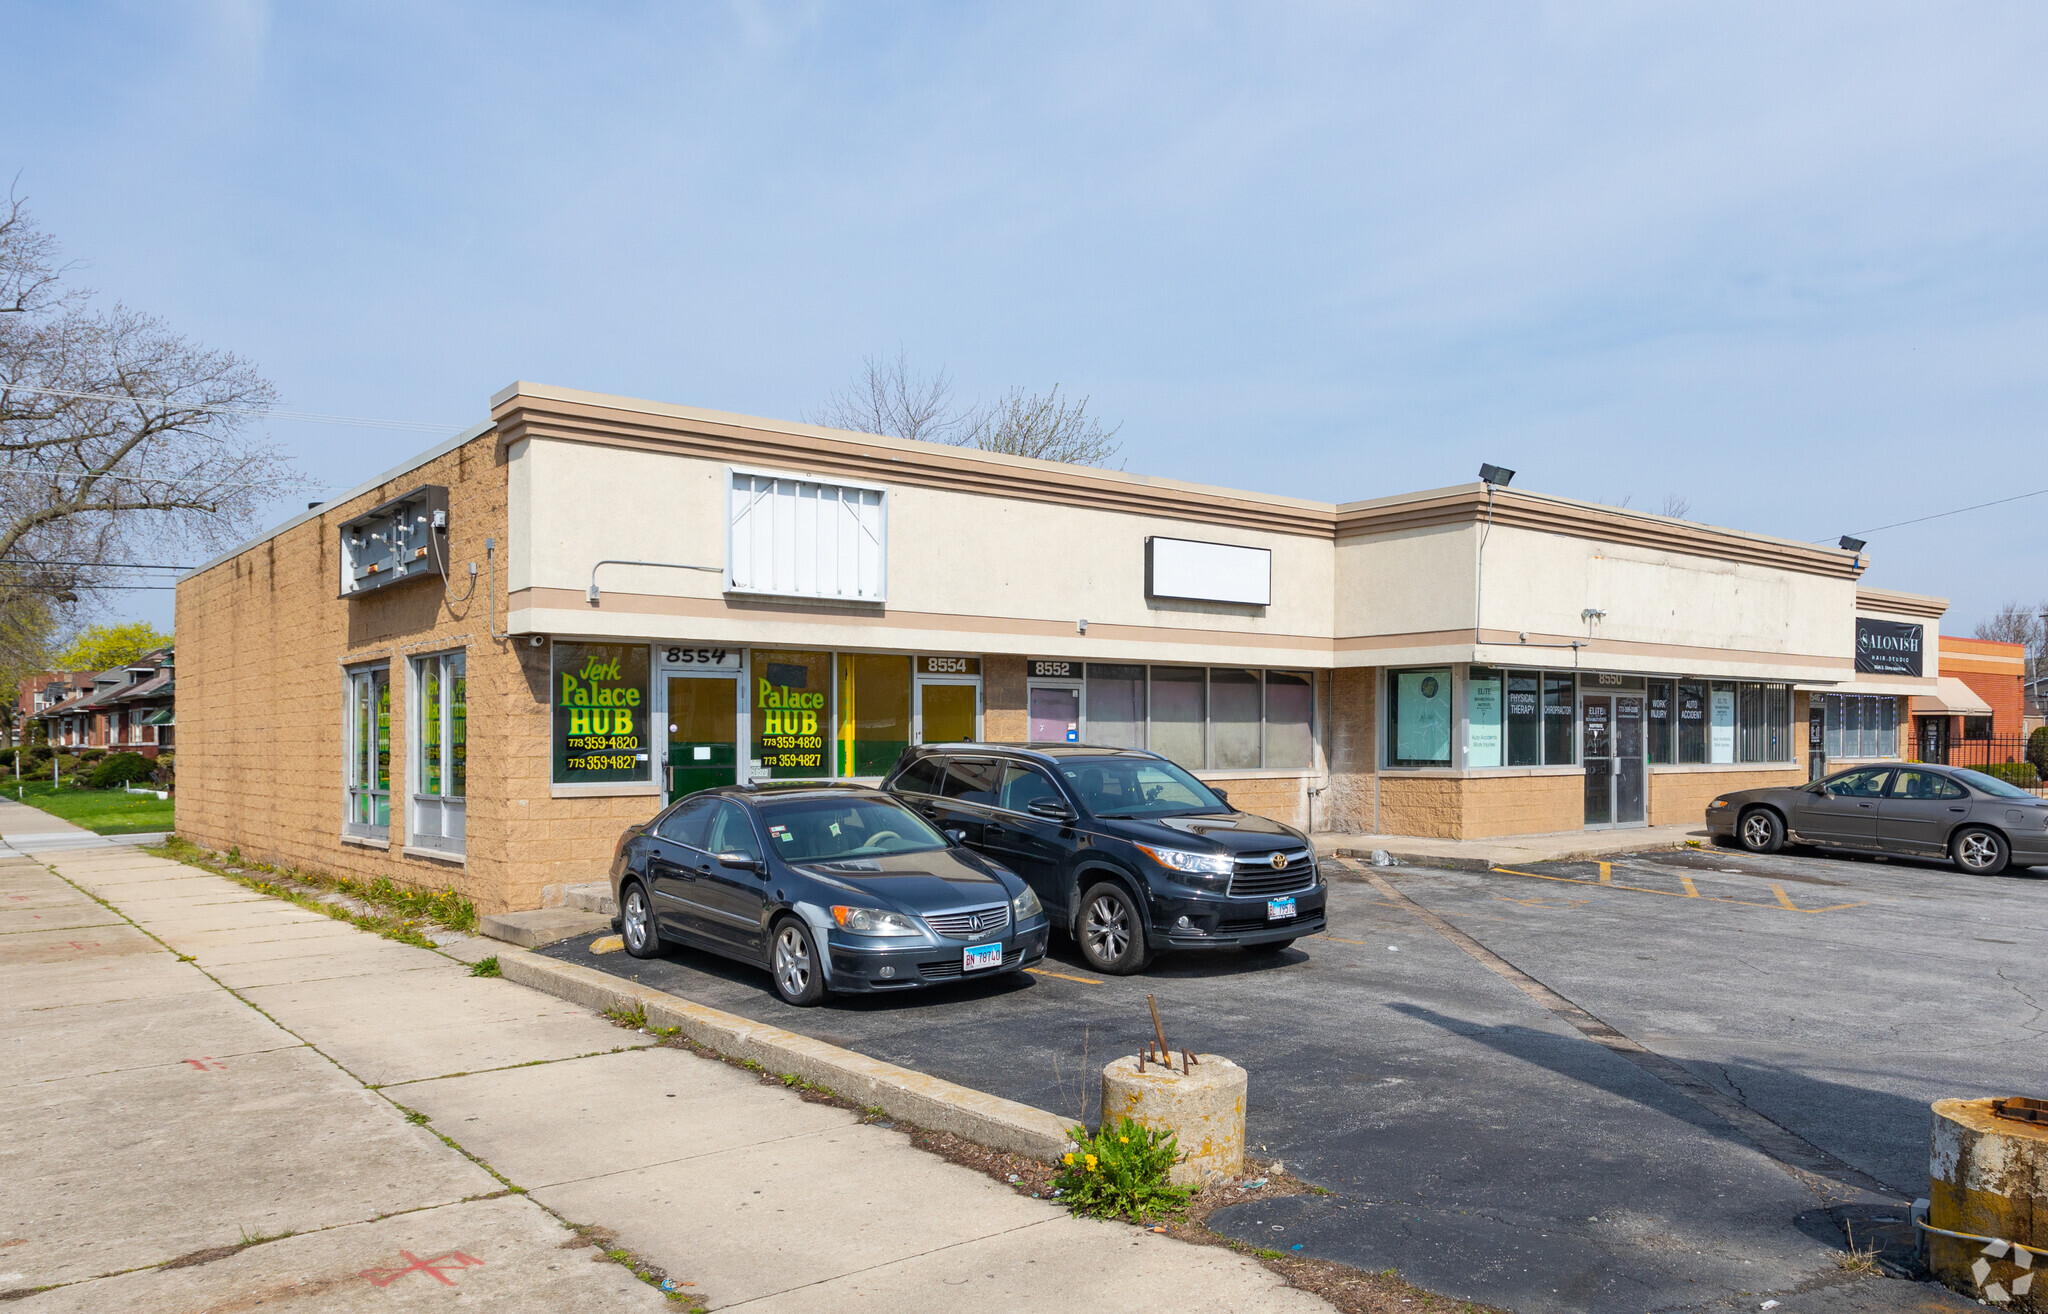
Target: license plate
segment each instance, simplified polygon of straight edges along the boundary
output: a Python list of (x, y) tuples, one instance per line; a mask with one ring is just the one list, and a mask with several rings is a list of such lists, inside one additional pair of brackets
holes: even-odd
[(1002, 960), (1002, 947), (1000, 942), (964, 948), (963, 970), (968, 972), (993, 967), (1000, 967)]
[(1297, 914), (1295, 897), (1290, 896), (1270, 899), (1267, 903), (1267, 916), (1269, 921), (1294, 918)]

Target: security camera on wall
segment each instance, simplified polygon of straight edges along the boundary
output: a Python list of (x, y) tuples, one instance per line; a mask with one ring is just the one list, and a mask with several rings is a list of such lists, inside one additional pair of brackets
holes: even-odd
[(529, 637), (529, 643), (531, 647), (536, 648), (543, 646), (544, 640), (544, 636), (538, 635), (534, 635)]

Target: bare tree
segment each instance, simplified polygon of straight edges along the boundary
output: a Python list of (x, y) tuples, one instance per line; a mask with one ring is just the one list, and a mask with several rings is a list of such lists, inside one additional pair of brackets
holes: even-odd
[(1063, 399), (1057, 384), (1046, 394), (1029, 394), (1014, 388), (994, 405), (959, 405), (954, 402), (951, 380), (943, 369), (929, 377), (916, 372), (901, 349), (895, 358), (864, 357), (861, 374), (808, 419), (811, 424), (1085, 465), (1106, 465), (1120, 449), (1115, 433), (1087, 415), (1088, 398)]
[(1020, 389), (1014, 389), (980, 416), (970, 443), (986, 451), (1099, 467), (1107, 464), (1121, 448), (1114, 438), (1121, 426), (1107, 429), (1087, 415), (1088, 397), (1075, 400), (1061, 398), (1058, 383), (1048, 393), (1027, 395)]
[(914, 371), (901, 348), (895, 358), (864, 357), (862, 372), (848, 388), (834, 395), (818, 412), (806, 418), (811, 422), (829, 427), (907, 439), (961, 445), (974, 431), (978, 418), (973, 408), (959, 409), (953, 405), (951, 381), (943, 370), (928, 378)]
[(12, 194), (0, 213), (0, 631), (35, 614), (13, 609), (33, 602), (49, 622), (111, 580), (111, 563), (146, 561), (169, 545), (224, 545), (249, 526), (261, 505), (298, 484), (276, 446), (243, 432), (273, 404), (274, 391), (249, 363), (230, 353), (200, 348), (152, 316), (119, 305), (95, 310), (87, 290), (67, 287), (55, 240), (35, 225), (21, 198)]
[(2022, 644), (2027, 650), (2030, 676), (2038, 676), (2048, 671), (2048, 616), (2048, 601), (2029, 607), (2009, 601), (1990, 617), (1975, 626), (1974, 636), (1983, 639)]
[(1666, 517), (1678, 519), (1686, 519), (1691, 509), (1689, 498), (1677, 493), (1666, 493), (1660, 508), (1660, 514)]

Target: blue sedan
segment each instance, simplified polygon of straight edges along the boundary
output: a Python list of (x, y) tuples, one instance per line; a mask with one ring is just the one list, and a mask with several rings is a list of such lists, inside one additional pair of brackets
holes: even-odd
[(636, 958), (657, 957), (668, 943), (686, 944), (768, 969), (779, 996), (794, 1006), (814, 1005), (827, 993), (902, 990), (1021, 971), (1044, 958), (1050, 924), (1035, 893), (1012, 871), (941, 834), (895, 797), (866, 787), (807, 784), (724, 787), (691, 795), (620, 837), (610, 876), (624, 948)]

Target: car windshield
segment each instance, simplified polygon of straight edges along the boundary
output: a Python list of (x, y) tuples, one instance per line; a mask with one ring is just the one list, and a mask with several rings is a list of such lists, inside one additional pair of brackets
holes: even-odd
[(1967, 769), (1954, 769), (1952, 773), (1960, 782), (1982, 793), (2001, 798), (2034, 800), (2037, 796), (2008, 782), (1978, 771)]
[(1064, 759), (1057, 768), (1084, 807), (1095, 816), (1110, 819), (1169, 816), (1230, 811), (1229, 805), (1193, 776), (1175, 764), (1159, 759), (1117, 757)]
[(822, 862), (943, 849), (947, 842), (915, 813), (901, 805), (883, 798), (857, 796), (799, 799), (760, 804), (759, 811), (773, 853), (787, 863)]

